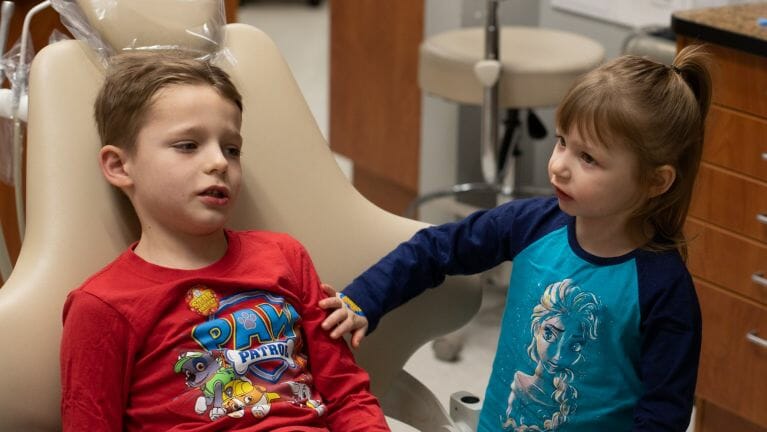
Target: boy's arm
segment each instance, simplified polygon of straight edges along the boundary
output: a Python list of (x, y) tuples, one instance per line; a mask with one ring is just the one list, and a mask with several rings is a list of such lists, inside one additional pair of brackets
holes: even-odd
[(342, 291), (362, 309), (368, 321), (368, 333), (375, 329), (382, 315), (414, 298), (425, 290), (439, 285), (447, 275), (472, 274), (487, 270), (511, 258), (510, 233), (513, 217), (513, 206), (505, 206), (490, 210), (477, 212), (459, 222), (436, 226), (420, 230), (408, 241), (403, 243), (356, 279)]
[(665, 431), (684, 432), (690, 420), (696, 383), (701, 341), (701, 318), (699, 306), (692, 282), (687, 273), (679, 276), (672, 287), (667, 286), (655, 293), (652, 298), (645, 299), (642, 309), (642, 336), (640, 370), (644, 391), (634, 411), (634, 432), (643, 431)]
[(63, 315), (64, 324), (60, 358), (62, 389), (61, 408), (63, 431), (123, 431), (122, 421), (125, 409), (127, 382), (130, 372), (127, 367), (129, 326), (122, 317), (99, 299), (81, 291), (71, 293), (65, 305)]
[(298, 268), (303, 305), (302, 324), (309, 356), (309, 367), (317, 389), (321, 394), (328, 409), (327, 416), (329, 428), (333, 431), (389, 431), (384, 415), (377, 400), (369, 390), (369, 375), (355, 363), (352, 353), (344, 341), (339, 339), (331, 339), (326, 331), (321, 328), (321, 323), (325, 316), (324, 311), (318, 307), (318, 301), (325, 296), (320, 286), (319, 279), (312, 263), (305, 250), (298, 245)]

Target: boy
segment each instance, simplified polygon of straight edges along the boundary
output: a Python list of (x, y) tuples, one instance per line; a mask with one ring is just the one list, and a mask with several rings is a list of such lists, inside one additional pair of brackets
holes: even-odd
[(223, 228), (239, 193), (242, 107), (241, 96), (222, 69), (177, 52), (122, 54), (113, 58), (94, 108), (102, 145), (98, 160), (106, 180), (126, 193), (141, 223), (140, 240), (69, 295), (64, 310), (64, 331), (61, 348), (63, 428), (69, 430), (317, 431), (389, 431), (378, 403), (369, 390), (369, 376), (357, 366), (343, 341), (332, 341), (319, 327), (325, 315), (316, 304), (323, 296), (315, 270), (304, 248), (288, 235), (265, 232), (234, 232)]

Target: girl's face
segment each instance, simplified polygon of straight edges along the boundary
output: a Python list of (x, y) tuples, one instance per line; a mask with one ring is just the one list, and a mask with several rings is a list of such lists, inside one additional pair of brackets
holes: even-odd
[(581, 137), (576, 127), (571, 127), (569, 131), (559, 132), (558, 139), (549, 161), (548, 172), (551, 183), (555, 189), (561, 209), (568, 214), (579, 218), (579, 223), (595, 223), (599, 226), (614, 226), (614, 224), (625, 224), (631, 214), (639, 205), (643, 192), (638, 181), (638, 159), (623, 143), (614, 143), (608, 148), (601, 144)]
[(581, 351), (585, 343), (585, 337), (579, 320), (573, 317), (561, 316), (555, 316), (544, 320), (538, 328), (535, 335), (536, 343), (536, 349), (540, 363), (550, 375), (562, 370), (569, 368), (581, 359)]

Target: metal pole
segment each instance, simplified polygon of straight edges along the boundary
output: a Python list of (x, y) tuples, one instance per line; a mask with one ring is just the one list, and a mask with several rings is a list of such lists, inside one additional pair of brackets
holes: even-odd
[[(485, 88), (481, 116), (481, 164), (484, 180), (490, 184), (498, 184), (498, 165), (497, 154), (498, 132), (498, 93), (499, 79), (493, 85)], [(499, 60), (499, 29), (497, 23), (497, 16), (498, 0), (487, 0), (487, 7), (485, 33), (485, 60)]]

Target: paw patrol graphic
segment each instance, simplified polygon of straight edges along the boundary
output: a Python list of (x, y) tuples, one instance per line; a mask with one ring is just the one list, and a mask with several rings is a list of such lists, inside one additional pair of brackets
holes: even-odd
[(271, 383), (278, 383), (285, 371), (296, 366), (294, 358), (300, 348), (296, 346), (300, 316), (294, 308), (281, 297), (265, 292), (249, 292), (221, 300), (218, 310), (209, 316), (208, 320), (194, 327), (191, 335), (205, 351), (226, 350), (227, 359), (234, 365), (238, 374), (248, 374)]
[(199, 389), (203, 394), (197, 398), (195, 405), (195, 413), (202, 414), (209, 410), (210, 420), (215, 420), (226, 415), (237, 418), (243, 417), (248, 407), (255, 418), (263, 418), (269, 413), (271, 401), (280, 398), (277, 393), (267, 392), (266, 388), (259, 386), (254, 386), (247, 378), (237, 375), (232, 367), (226, 363), (221, 353), (188, 352), (180, 355), (174, 367), (175, 373), (183, 373), (188, 387)]
[(186, 301), (190, 310), (203, 316), (208, 316), (216, 312), (219, 306), (219, 302), (215, 293), (210, 289), (202, 285), (197, 285), (190, 289), (189, 289), (186, 295)]
[(203, 394), (197, 398), (195, 405), (195, 413), (202, 414), (209, 410), (209, 416), (213, 421), (227, 414), (224, 405), (224, 388), (236, 380), (232, 367), (225, 367), (221, 357), (206, 352), (187, 352), (180, 355), (174, 367), (175, 373), (183, 373), (188, 387), (199, 389)]
[(300, 327), (300, 316), (293, 306), (280, 296), (261, 291), (245, 292), (219, 300), (213, 291), (196, 285), (187, 296), (187, 305), (204, 320), (193, 327), (190, 335), (202, 349), (183, 352), (176, 361), (173, 371), (184, 374), (187, 387), (201, 391), (193, 408), (198, 415), (207, 414), (212, 421), (224, 417), (262, 419), (270, 413), (273, 403), (281, 403), (312, 410), (320, 417), (328, 410), (313, 388)]
[(281, 398), (277, 393), (267, 392), (266, 388), (258, 385), (254, 385), (248, 381), (242, 380), (236, 380), (228, 384), (224, 389), (224, 407), (230, 417), (240, 418), (245, 415), (246, 410), (249, 410), (253, 416), (260, 419), (264, 417), (269, 413), (272, 401)]
[(311, 399), (311, 389), (307, 384), (300, 382), (287, 382), (288, 385), (293, 393), (293, 398), (292, 403), (301, 406), (305, 406), (314, 409), (319, 417), (325, 413), (326, 409), (325, 405), (319, 400), (315, 400)]

